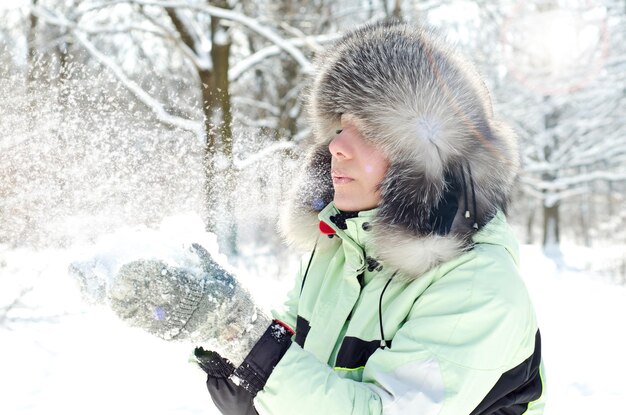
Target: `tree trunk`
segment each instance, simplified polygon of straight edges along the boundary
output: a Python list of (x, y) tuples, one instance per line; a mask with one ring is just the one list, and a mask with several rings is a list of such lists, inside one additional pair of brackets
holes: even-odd
[[(27, 79), (29, 90), (32, 89), (35, 82), (35, 63), (37, 50), (36, 47), (36, 28), (38, 20), (37, 16), (32, 12), (31, 12), (29, 16), (29, 23), (27, 37), (27, 57), (28, 61), (27, 74)], [(32, 8), (36, 7), (38, 0), (32, 0)]]
[(223, 251), (229, 255), (237, 255), (237, 230), (235, 216), (235, 204), (237, 188), (237, 179), (234, 165), (231, 100), (229, 89), (228, 73), (231, 41), (226, 32), (226, 28), (220, 27), (219, 18), (211, 17), (212, 33), (212, 45), (211, 54), (214, 71), (212, 93), (215, 109), (219, 115), (214, 128), (219, 138), (219, 155), (217, 160), (220, 165), (213, 169), (210, 188), (211, 197), (215, 198), (210, 203), (215, 206), (215, 199), (219, 201), (218, 214), (219, 222), (215, 223), (218, 232), (217, 236)]
[(591, 238), (589, 230), (590, 219), (591, 215), (590, 206), (592, 203), (588, 195), (583, 195), (581, 202), (579, 205), (580, 223), (581, 230), (581, 234), (583, 241), (584, 246), (591, 247)]
[[(37, 36), (36, 30), (38, 19), (36, 15), (31, 11), (29, 18), (29, 23), (27, 37), (27, 65), (26, 88), (27, 91), (29, 104), (32, 112), (36, 108), (38, 101), (35, 93), (37, 90), (36, 82), (37, 72), (36, 64), (37, 50), (36, 40)], [(28, 117), (28, 130), (32, 131), (34, 127), (34, 117)], [(36, 7), (38, 0), (32, 0), (32, 8)]]
[[(557, 200), (551, 201), (549, 206), (544, 199), (543, 247), (545, 251), (553, 251), (557, 255), (559, 251), (560, 234), (559, 223), (559, 204), (560, 206), (559, 196), (550, 195)], [(543, 149), (544, 155), (546, 161), (552, 161), (553, 150), (558, 148), (559, 144), (559, 136), (553, 131), (559, 122), (560, 112), (559, 108), (552, 104), (552, 110), (548, 112), (544, 115), (544, 127), (546, 131), (552, 131), (550, 137), (552, 141), (545, 144)], [(558, 172), (547, 172), (542, 175), (542, 181), (547, 182), (552, 182), (558, 179)], [(544, 102), (551, 104), (551, 96), (544, 96)]]
[(534, 222), (536, 207), (533, 202), (528, 202), (528, 213), (526, 227), (526, 244), (534, 244)]
[[(200, 81), (205, 134), (205, 145), (203, 165), (205, 178), (203, 188), (206, 215), (205, 220), (206, 230), (217, 235), (222, 250), (229, 254), (236, 254), (236, 233), (233, 204), (236, 187), (233, 165), (232, 120), (228, 75), (230, 46), (231, 42), (226, 36), (222, 39), (216, 39), (220, 23), (218, 18), (211, 17), (211, 33), (212, 47), (211, 52), (212, 70), (197, 68)], [(192, 35), (177, 14), (175, 8), (166, 8), (167, 13), (185, 45), (195, 51), (196, 45)], [(222, 2), (218, 7), (227, 7), (226, 3)]]
[(58, 77), (59, 83), (59, 94), (58, 98), (63, 114), (67, 108), (70, 91), (70, 87), (69, 83), (70, 79), (70, 67), (71, 61), (68, 49), (69, 45), (64, 41), (58, 48), (59, 60), (60, 65)]
[(549, 249), (558, 248), (560, 241), (559, 209), (559, 202), (557, 202), (551, 206), (544, 206), (543, 211), (543, 245), (544, 249)]
[(297, 119), (299, 114), (294, 113), (294, 108), (297, 104), (298, 95), (293, 93), (295, 88), (297, 88), (297, 79), (299, 74), (298, 65), (293, 59), (287, 58), (281, 59), (282, 67), (283, 82), (278, 86), (280, 108), (280, 117), (278, 127), (275, 138), (279, 139), (283, 137), (287, 140), (291, 141), (298, 131), (297, 124)]
[(402, 20), (401, 0), (395, 0), (395, 3), (394, 8), (392, 14), (393, 17), (397, 19)]
[(216, 135), (213, 126), (213, 111), (214, 105), (212, 91), (212, 86), (214, 83), (212, 71), (206, 70), (199, 70), (198, 73), (201, 85), (202, 95), (202, 107), (204, 119), (205, 143), (203, 160), (204, 172), (204, 182), (203, 187), (205, 211), (205, 216), (204, 221), (206, 230), (210, 232), (216, 232), (216, 228), (214, 219), (217, 215), (217, 200), (213, 197), (212, 186), (211, 182), (215, 168), (213, 165), (216, 159)]
[(382, 6), (386, 17), (387, 16), (389, 15), (389, 9), (387, 0), (381, 0)]

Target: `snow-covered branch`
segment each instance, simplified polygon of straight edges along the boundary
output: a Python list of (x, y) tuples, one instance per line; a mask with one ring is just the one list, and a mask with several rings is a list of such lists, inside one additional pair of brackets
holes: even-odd
[[(176, 41), (182, 49), (188, 51), (193, 57), (192, 61), (196, 69), (205, 70), (212, 70), (213, 64), (210, 54), (211, 47), (210, 42), (205, 37), (197, 35), (199, 31), (194, 25), (192, 19), (188, 19), (174, 10), (168, 10), (167, 12), (177, 29), (176, 34), (172, 34)], [(189, 41), (184, 40), (188, 35)], [(189, 27), (194, 30), (188, 30)]]
[(525, 175), (520, 178), (521, 182), (530, 186), (537, 190), (556, 191), (561, 191), (579, 185), (599, 180), (611, 182), (626, 181), (626, 172), (594, 171), (573, 176), (563, 177), (550, 181), (545, 181), (533, 178)]
[[(272, 45), (261, 49), (253, 54), (240, 61), (229, 70), (229, 79), (233, 81), (237, 80), (241, 75), (250, 69), (272, 56), (278, 55), (283, 49), (277, 45)], [(313, 50), (317, 50), (321, 49), (321, 45), (331, 42), (338, 38), (340, 34), (324, 34), (326, 35), (312, 36), (292, 39), (285, 41), (295, 46), (307, 46)]]
[[(70, 31), (80, 31), (92, 35), (103, 34), (126, 33), (132, 31), (137, 31), (149, 34), (169, 40), (175, 43), (180, 50), (192, 63), (197, 68), (205, 69), (211, 67), (210, 61), (199, 56), (192, 50), (184, 44), (178, 36), (170, 30), (161, 25), (157, 24), (154, 20), (148, 19), (157, 29), (153, 29), (138, 25), (129, 25), (98, 27), (90, 27), (70, 20), (59, 14), (55, 15), (45, 8), (38, 6), (33, 9), (33, 13), (39, 18), (47, 23), (55, 26), (62, 27)], [(56, 44), (66, 38), (64, 35)], [(144, 14), (144, 17), (148, 18), (148, 16)]]
[(276, 117), (280, 116), (280, 109), (277, 107), (267, 102), (252, 99), (246, 97), (236, 96), (232, 98), (233, 103), (238, 104), (245, 105), (264, 110)]
[(552, 191), (540, 191), (527, 184), (523, 183), (522, 186), (524, 193), (533, 197), (541, 202), (544, 207), (551, 207), (559, 202), (569, 198), (586, 194), (590, 190), (586, 187), (583, 187), (561, 191), (556, 192)]
[(292, 43), (280, 36), (272, 30), (265, 27), (256, 20), (237, 12), (209, 5), (198, 5), (192, 4), (182, 1), (161, 1), (139, 0), (113, 0), (83, 9), (81, 13), (85, 13), (104, 8), (117, 4), (134, 4), (146, 6), (151, 6), (176, 9), (185, 9), (200, 13), (205, 13), (212, 16), (239, 23), (260, 35), (276, 45), (294, 58), (302, 68), (303, 72), (308, 73), (312, 72), (312, 64)]
[(167, 34), (159, 30), (156, 30), (138, 25), (121, 25), (117, 26), (95, 27), (88, 27), (84, 25), (78, 24), (74, 28), (91, 35), (100, 34), (111, 34), (126, 33), (131, 31), (140, 32), (153, 35), (158, 37), (167, 38), (171, 38)]
[(242, 170), (249, 167), (276, 152), (286, 150), (295, 147), (294, 142), (290, 141), (279, 141), (268, 146), (264, 148), (260, 151), (254, 155), (244, 160), (235, 160), (234, 165), (237, 170)]
[(204, 139), (203, 123), (194, 121), (171, 115), (164, 109), (163, 105), (144, 90), (135, 82), (129, 78), (120, 67), (110, 58), (99, 51), (92, 42), (88, 40), (87, 36), (79, 31), (75, 31), (74, 34), (76, 38), (94, 58), (110, 70), (127, 89), (134, 94), (136, 98), (153, 111), (158, 120), (169, 125), (194, 132), (203, 143)]
[(248, 119), (244, 118), (239, 121), (247, 127), (260, 128), (276, 128), (277, 121), (268, 117), (260, 119)]
[(293, 138), (293, 142), (298, 143), (302, 141), (308, 137), (312, 134), (312, 130), (309, 128), (308, 128), (298, 132)]
[(135, 82), (126, 75), (120, 66), (109, 57), (99, 51), (93, 43), (87, 38), (86, 34), (78, 24), (69, 20), (58, 13), (54, 14), (50, 11), (41, 7), (33, 8), (33, 13), (36, 13), (38, 17), (50, 24), (66, 28), (72, 32), (75, 38), (93, 57), (110, 70), (123, 85), (141, 102), (152, 111), (160, 122), (189, 131), (194, 132), (200, 141), (204, 143), (204, 134), (203, 123), (175, 116), (168, 113), (160, 102), (153, 97), (144, 90)]
[(554, 172), (566, 169), (575, 169), (597, 165), (607, 162), (613, 165), (620, 165), (619, 161), (626, 153), (626, 143), (617, 144), (608, 140), (608, 144), (604, 145), (599, 143), (597, 148), (592, 148), (587, 151), (577, 150), (567, 154), (567, 158), (553, 158), (549, 161), (544, 160), (540, 161), (533, 160), (527, 163), (527, 166), (523, 169), (527, 173), (533, 173), (537, 174)]

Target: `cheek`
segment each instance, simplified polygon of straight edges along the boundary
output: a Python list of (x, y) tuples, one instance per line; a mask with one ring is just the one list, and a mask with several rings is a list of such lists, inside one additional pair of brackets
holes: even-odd
[(376, 184), (379, 184), (385, 176), (388, 169), (388, 162), (384, 159), (372, 159), (364, 165), (364, 170), (367, 175), (368, 179)]

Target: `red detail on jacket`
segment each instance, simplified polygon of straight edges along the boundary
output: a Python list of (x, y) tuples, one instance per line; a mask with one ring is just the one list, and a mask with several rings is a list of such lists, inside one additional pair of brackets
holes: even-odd
[(322, 234), (328, 235), (332, 235), (336, 234), (335, 230), (323, 221), (320, 221), (319, 224), (319, 229)]
[(290, 336), (293, 336), (295, 333), (295, 331), (289, 326), (285, 323), (280, 320), (276, 319), (274, 319), (273, 322), (274, 322), (282, 326), (282, 327), (286, 329)]

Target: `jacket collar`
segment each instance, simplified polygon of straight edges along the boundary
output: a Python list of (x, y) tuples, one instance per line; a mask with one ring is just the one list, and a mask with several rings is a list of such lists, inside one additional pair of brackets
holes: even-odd
[(345, 242), (346, 241), (368, 255), (375, 255), (374, 250), (374, 243), (372, 239), (372, 227), (371, 223), (375, 220), (378, 209), (373, 209), (359, 212), (354, 216), (338, 220), (338, 216), (340, 217), (342, 212), (337, 209), (332, 201), (317, 215), (320, 222), (320, 227), (327, 225), (339, 237)]
[[(418, 278), (425, 273), (442, 264), (457, 258), (477, 244), (488, 244), (504, 246), (517, 264), (519, 260), (519, 250), (517, 242), (504, 214), (500, 211), (473, 236), (469, 244), (459, 240), (452, 235), (412, 235), (405, 237), (403, 232), (389, 232), (389, 227), (379, 222), (377, 209), (361, 212), (358, 216), (346, 220), (347, 229), (341, 229), (329, 218), (339, 212), (332, 202), (317, 214), (301, 213), (298, 218), (288, 214), (282, 225), (283, 231), (295, 245), (305, 249), (311, 249), (320, 236), (326, 238), (319, 230), (320, 220), (332, 228), (341, 239), (355, 250), (371, 253), (386, 269), (398, 270), (398, 280), (410, 281)], [(351, 267), (365, 267), (362, 253), (358, 262)]]

